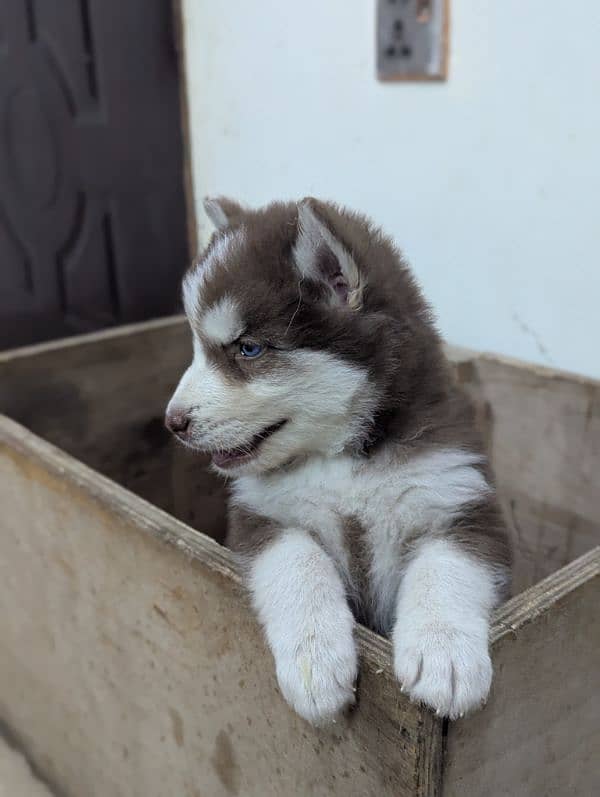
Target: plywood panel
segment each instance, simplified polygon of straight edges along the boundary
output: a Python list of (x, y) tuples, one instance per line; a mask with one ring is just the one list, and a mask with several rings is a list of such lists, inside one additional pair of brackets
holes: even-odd
[[(185, 320), (178, 317), (80, 337), (69, 345), (59, 342), (0, 354), (0, 409), (52, 442), (186, 522), (222, 540), (224, 532), (224, 485), (207, 471), (206, 461), (177, 448), (162, 426), (163, 410), (192, 353)], [(515, 551), (514, 591), (528, 587), (600, 542), (600, 498), (595, 478), (600, 460), (600, 382), (475, 352), (451, 348), (449, 352), (459, 380), (474, 399), (495, 470), (499, 492)]]
[(363, 629), (359, 632), (362, 666), (359, 709), (328, 729), (316, 730), (294, 714), (278, 694), (272, 661), (245, 602), (230, 552), (64, 455), (8, 419), (0, 419), (0, 505), (4, 508), (0, 541), (0, 604), (10, 609), (0, 612), (0, 715), (17, 736), (28, 756), (62, 793), (76, 797), (136, 797), (248, 795), (279, 797), (283, 794), (408, 796), (436, 794), (439, 775), (442, 724), (402, 696), (391, 672), (388, 643)]
[(485, 432), (505, 516), (510, 528), (515, 552), (514, 589), (518, 591), (535, 583), (600, 542), (600, 494), (597, 477), (600, 460), (600, 383), (594, 380), (493, 356), (451, 349), (449, 354), (455, 363), (459, 380), (467, 390), (477, 406), (480, 422)]
[(600, 748), (600, 706), (597, 695), (600, 642), (600, 620), (597, 609), (600, 596), (600, 548), (596, 548), (558, 573), (514, 599), (499, 612), (493, 634), (493, 656), (495, 675), (490, 698), (484, 711), (451, 725), (448, 732), (444, 779), (444, 797), (530, 797), (540, 795), (547, 797), (587, 797), (598, 792), (598, 752)]
[[(224, 497), (221, 483), (206, 473), (204, 463), (173, 448), (161, 425), (164, 406), (190, 355), (187, 329), (182, 319), (170, 319), (0, 355), (0, 409), (116, 481), (104, 478), (6, 417), (0, 419), (0, 717), (14, 732), (33, 762), (65, 795), (277, 795), (281, 794), (436, 795), (441, 781), (442, 724), (402, 696), (391, 672), (389, 642), (359, 628), (362, 665), (358, 709), (333, 728), (314, 730), (292, 713), (278, 694), (272, 663), (247, 604), (231, 554), (206, 536), (118, 486), (117, 481), (216, 538), (222, 533)], [(447, 727), (446, 794), (587, 794), (595, 736), (592, 677), (599, 640), (596, 620), (598, 552), (592, 553), (553, 573), (598, 542), (600, 512), (595, 478), (599, 457), (598, 382), (455, 349), (450, 352), (459, 378), (474, 399), (498, 477), (498, 487), (515, 540), (517, 588), (536, 583), (500, 609), (493, 628), (495, 680), (486, 710)]]
[(200, 526), (207, 533), (221, 541), (224, 535), (224, 486), (222, 480), (208, 472), (206, 459), (192, 455), (179, 447), (163, 425), (164, 410), (174, 388), (192, 356), (188, 326), (178, 317), (57, 342), (0, 353), (0, 410), (66, 451), (187, 523)]

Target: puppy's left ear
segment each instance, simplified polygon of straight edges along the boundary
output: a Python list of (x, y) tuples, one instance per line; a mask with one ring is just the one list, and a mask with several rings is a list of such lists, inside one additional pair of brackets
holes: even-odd
[(217, 230), (237, 226), (241, 223), (245, 214), (245, 210), (240, 204), (233, 200), (223, 197), (205, 197), (203, 201), (204, 209), (207, 215), (213, 223)]
[(316, 200), (308, 198), (298, 204), (298, 232), (293, 254), (296, 265), (302, 277), (327, 285), (329, 299), (331, 304), (346, 305), (353, 309), (360, 309), (362, 302), (363, 283), (357, 266), (349, 251), (331, 230), (321, 214)]

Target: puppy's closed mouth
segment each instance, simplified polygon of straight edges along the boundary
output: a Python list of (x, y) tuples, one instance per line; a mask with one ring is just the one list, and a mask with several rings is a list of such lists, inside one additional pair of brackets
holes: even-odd
[(282, 421), (265, 428), (244, 445), (234, 449), (214, 451), (210, 453), (213, 464), (222, 469), (226, 469), (249, 461), (255, 457), (259, 449), (266, 439), (270, 437), (276, 432), (283, 427), (287, 420)]

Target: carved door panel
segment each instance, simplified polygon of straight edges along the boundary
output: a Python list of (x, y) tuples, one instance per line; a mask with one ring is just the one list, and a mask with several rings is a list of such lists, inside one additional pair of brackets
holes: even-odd
[(0, 348), (175, 312), (178, 305), (179, 279), (188, 259), (176, 49), (174, 45), (171, 2), (162, 0), (0, 0)]

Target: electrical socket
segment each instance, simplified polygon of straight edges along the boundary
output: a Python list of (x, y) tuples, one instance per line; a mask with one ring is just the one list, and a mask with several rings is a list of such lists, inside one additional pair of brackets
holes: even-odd
[(380, 80), (442, 80), (446, 78), (447, 56), (447, 39), (449, 11), (449, 0), (377, 0), (377, 72)]

